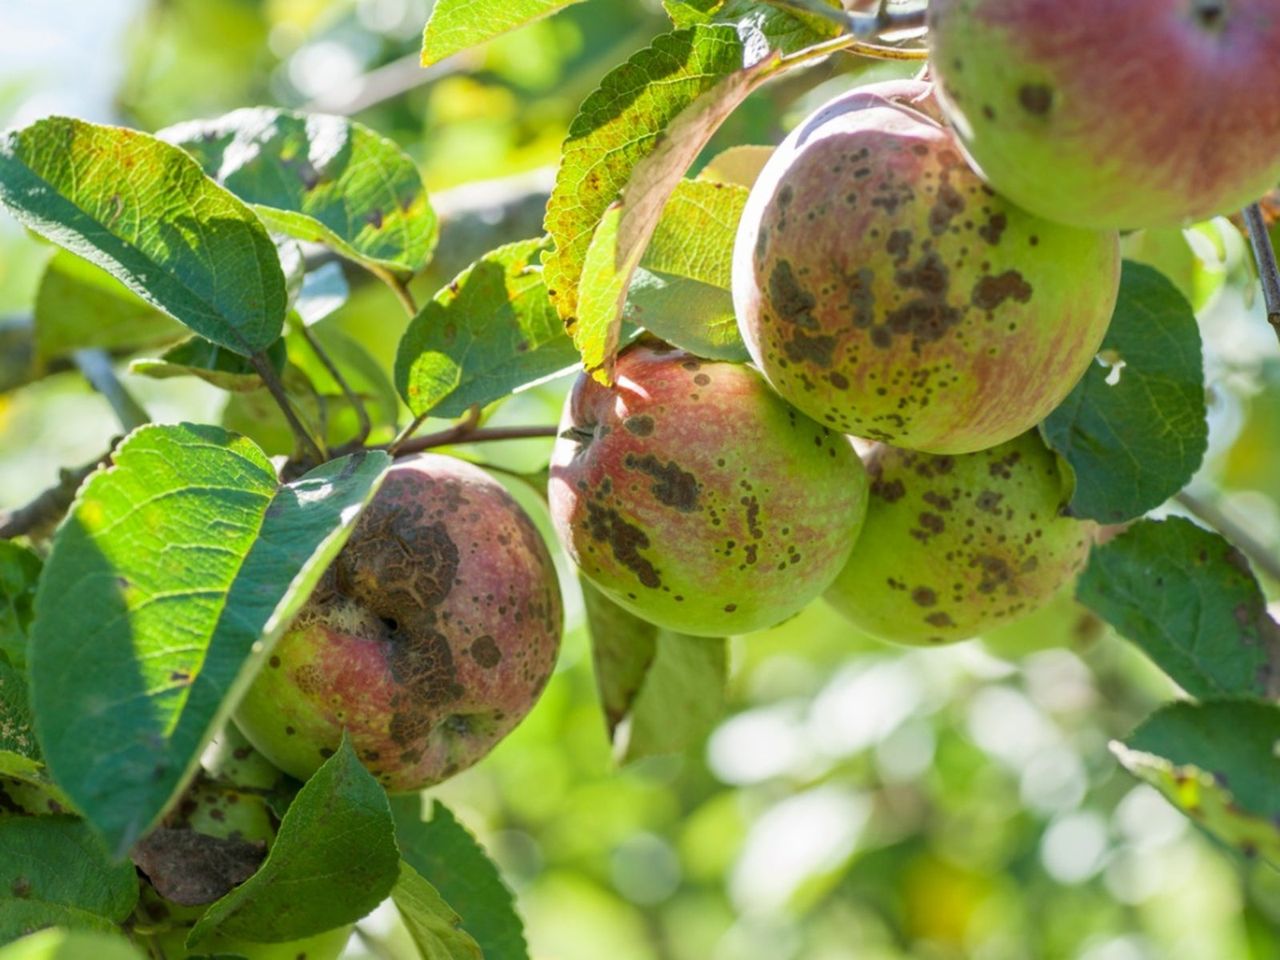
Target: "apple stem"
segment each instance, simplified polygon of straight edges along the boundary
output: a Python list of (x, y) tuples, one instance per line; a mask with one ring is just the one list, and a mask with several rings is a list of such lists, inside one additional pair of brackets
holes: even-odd
[(1268, 320), (1280, 338), (1280, 267), (1277, 263), (1277, 257), (1260, 205), (1256, 202), (1246, 207), (1243, 212), (1256, 262), (1264, 296)]

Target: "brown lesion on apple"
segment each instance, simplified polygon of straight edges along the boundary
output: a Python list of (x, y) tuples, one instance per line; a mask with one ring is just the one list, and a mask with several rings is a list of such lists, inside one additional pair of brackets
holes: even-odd
[(656, 589), (662, 585), (659, 573), (652, 563), (639, 552), (651, 545), (648, 536), (639, 528), (623, 519), (616, 510), (588, 501), (584, 529), (594, 541), (608, 544), (615, 559), (634, 574), (645, 587)]
[(473, 641), (468, 648), (469, 653), (474, 661), (485, 669), (490, 669), (498, 665), (502, 658), (502, 652), (492, 637), (487, 634)]
[(994, 311), (1009, 299), (1025, 304), (1031, 300), (1034, 288), (1028, 283), (1020, 272), (1015, 270), (1008, 270), (998, 276), (988, 275), (981, 277), (974, 286), (971, 297), (971, 301), (975, 307), (987, 311)]
[(630, 470), (637, 471), (648, 476), (654, 481), (650, 488), (652, 493), (661, 503), (686, 513), (696, 512), (701, 509), (699, 503), (700, 485), (693, 474), (684, 470), (672, 460), (664, 464), (651, 453), (640, 457), (630, 452), (624, 459), (624, 465)]

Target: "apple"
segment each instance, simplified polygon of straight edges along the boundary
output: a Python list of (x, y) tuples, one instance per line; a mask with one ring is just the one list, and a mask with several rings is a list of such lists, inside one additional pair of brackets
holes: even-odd
[(735, 242), (731, 287), (740, 330), (753, 359), (783, 398), (834, 430), (917, 450), (954, 454), (987, 448), (1012, 439), (1038, 423), (1065, 398), (1089, 366), (1107, 330), (1118, 293), (1120, 264), (1118, 234), (1066, 227), (1035, 217), (996, 194), (968, 167), (952, 132), (936, 118), (931, 85), (914, 80), (869, 85), (838, 97), (804, 120), (773, 153), (750, 193)]
[(584, 575), (620, 606), (653, 623), (690, 635), (723, 636), (767, 628), (800, 611), (829, 585), (850, 553), (866, 507), (867, 478), (848, 439), (804, 416), (775, 395), (756, 371), (742, 364), (706, 360), (656, 342), (642, 342), (619, 355), (614, 386), (604, 386), (583, 373), (568, 398), (552, 460), (548, 493), (556, 535)]
[(1280, 114), (1266, 102), (1280, 86), (1280, 8), (1270, 0), (932, 0), (928, 13), (932, 71), (939, 84), (942, 104), (973, 162), (995, 189), (1026, 209), (1058, 222), (1097, 229), (1172, 226), (1238, 210), (1280, 181)]
[(448, 778), (486, 755), (532, 708), (554, 668), (562, 629), (562, 605), (554, 564), (536, 527), (506, 490), (479, 468), (448, 456), (429, 454), (393, 465), (348, 541), (297, 618), (281, 638), (235, 713), (236, 723), (250, 743), (277, 767), (303, 780), (340, 746), (344, 731), (359, 758), (389, 791), (414, 791)]
[(824, 597), (858, 629), (881, 639), (904, 644), (936, 644), (965, 639), (1026, 616), (1048, 603), (1083, 567), (1093, 540), (1095, 525), (1063, 514), (1071, 493), (1071, 479), (1036, 431), (991, 449), (958, 456), (927, 455), (885, 445), (876, 446), (867, 459), (872, 495), (857, 548)]

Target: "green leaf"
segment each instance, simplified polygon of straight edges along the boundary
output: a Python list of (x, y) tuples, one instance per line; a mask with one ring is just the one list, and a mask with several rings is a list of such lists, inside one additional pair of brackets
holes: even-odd
[(280, 335), (286, 304), (284, 280), (274, 244), (252, 210), (207, 178), (186, 153), (147, 134), (55, 116), (0, 137), (0, 201), (28, 228), (105, 269), (137, 295), (209, 339), (246, 356), (264, 348)]
[(1184, 486), (1199, 467), (1207, 447), (1206, 406), (1199, 330), (1190, 306), (1169, 280), (1151, 267), (1125, 261), (1115, 315), (1095, 363), (1064, 402), (1046, 420), (1041, 429), (1047, 442), (1068, 461), (1076, 476), (1076, 487), (1068, 509), (1073, 515), (1113, 524), (1137, 517), (1158, 506)]
[(283, 942), (311, 936), (357, 920), (369, 913), (389, 894), (397, 879), (399, 861), (391, 812), (385, 791), (361, 764), (345, 738), (337, 752), (324, 763), (299, 792), (285, 816), (269, 855), (256, 874), (209, 907), (190, 933), (187, 943), (192, 946), (214, 933), (256, 942)]
[(421, 822), (421, 796), (403, 795), (391, 799), (400, 849), (405, 861), (438, 890), (450, 906), (461, 914), (463, 928), (475, 938), (486, 960), (529, 960), (521, 921), (515, 910), (513, 897), (490, 859), (471, 835), (437, 799), (433, 803), (431, 820)]
[(404, 922), (416, 945), (423, 960), (483, 960), (479, 945), (461, 926), (461, 917), (443, 900), (438, 891), (408, 864), (402, 861), (398, 880), (391, 894)]
[(344, 256), (362, 264), (408, 276), (427, 265), (437, 238), (438, 225), (416, 165), (394, 142), (347, 118), (323, 114), (308, 114), (272, 108), (244, 108), (213, 120), (187, 122), (162, 130), (158, 136), (190, 152), (208, 174), (255, 208), (263, 220), (273, 229), (300, 239), (325, 243)]
[(138, 882), (131, 862), (115, 862), (99, 838), (84, 821), (66, 816), (34, 817), (0, 817), (0, 943), (7, 942), (49, 925), (108, 930), (129, 916), (138, 898)]
[[(792, 53), (834, 37), (841, 32), (840, 26), (831, 20), (793, 10), (783, 10), (755, 0), (664, 0), (664, 6), (677, 29), (702, 24), (731, 24), (753, 46), (783, 53)], [(835, 0), (827, 0), (829, 6), (838, 11), (842, 9)]]
[[(159, 379), (193, 376), (222, 389), (236, 391), (263, 389), (262, 380), (248, 359), (203, 338), (192, 337), (168, 349), (158, 358), (144, 358), (132, 361), (129, 367), (129, 373)], [(266, 356), (277, 373), (283, 370), (286, 357), (285, 341), (282, 337), (268, 348)]]
[(710, 160), (698, 174), (697, 179), (733, 184), (749, 189), (753, 186), (764, 166), (775, 150), (775, 146), (757, 145), (737, 145), (725, 149)]
[(1183, 702), (1165, 706), (1145, 721), (1128, 739), (1127, 744), (1112, 743), (1112, 750), (1127, 770), (1156, 787), (1172, 803), (1227, 846), (1249, 857), (1258, 855), (1280, 868), (1280, 758), (1275, 751), (1280, 740), (1280, 706), (1249, 700), (1220, 700), (1196, 704)]
[(600, 88), (587, 98), (570, 128), (556, 182), (547, 207), (546, 226), (556, 245), (545, 261), (546, 286), (589, 371), (604, 381), (611, 379), (614, 353), (618, 344), (623, 302), (631, 279), (673, 189), (719, 124), (771, 71), (777, 58), (766, 57), (744, 68), (745, 48), (734, 28), (698, 26), (662, 36), (603, 78)]
[(41, 761), (41, 753), (32, 728), (26, 679), (20, 670), (0, 661), (0, 754), (9, 753), (35, 761)]
[(624, 320), (648, 330), (663, 340), (701, 357), (739, 362), (749, 361), (749, 355), (740, 335), (730, 293), (724, 289), (696, 281), (649, 271), (642, 267), (633, 275), (624, 310)]
[(424, 31), (421, 58), (422, 66), (429, 66), (452, 55), (549, 16), (582, 0), (437, 0)]
[(592, 644), (597, 684), (616, 759), (624, 764), (651, 756), (681, 752), (702, 741), (722, 715), (726, 700), (727, 652), (725, 640), (687, 636), (660, 628), (624, 611), (587, 582), (581, 580)]
[(187, 332), (181, 325), (137, 296), (110, 274), (84, 259), (60, 250), (49, 262), (41, 278), (34, 309), (34, 328), (37, 353), (44, 362), (68, 355), (78, 349), (99, 348), (115, 352), (143, 349), (182, 338)]
[(355, 455), (325, 464), (281, 488), (269, 461), (251, 442), (212, 426), (179, 425), (142, 427), (119, 445), (111, 466), (89, 477), (58, 532), (38, 590), (29, 665), (37, 733), (51, 773), (77, 806), (121, 855), (153, 825), (194, 769), (203, 746), (223, 723), (257, 667), (341, 547), (389, 462), (385, 454)]
[(1159, 522), (1142, 520), (1106, 544), (1094, 547), (1077, 589), (1077, 598), (1134, 643), (1183, 688), (1196, 697), (1250, 694), (1273, 697), (1280, 689), (1280, 626), (1267, 614), (1266, 601), (1243, 555), (1223, 538), (1179, 517)]
[(548, 245), (541, 239), (516, 242), (496, 249), (472, 264), (425, 305), (409, 326), (398, 348), (395, 370), (396, 388), (415, 416), (459, 417), (472, 405), (483, 406), (574, 365), (577, 353), (548, 297), (539, 260)]
[(79, 930), (47, 929), (22, 938), (0, 949), (0, 960), (79, 960), (92, 957), (96, 960), (145, 960), (144, 956), (120, 935)]
[(33, 612), (35, 592), (42, 565), (38, 556), (26, 548), (7, 540), (0, 540), (0, 662), (6, 660), (15, 667), (21, 668), (25, 665), (27, 644)]

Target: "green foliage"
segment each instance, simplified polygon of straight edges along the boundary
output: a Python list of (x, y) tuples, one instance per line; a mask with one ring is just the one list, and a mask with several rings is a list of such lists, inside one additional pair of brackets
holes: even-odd
[(485, 406), (535, 382), (573, 366), (578, 356), (547, 296), (540, 259), (548, 248), (544, 240), (527, 240), (500, 247), (473, 264), (439, 292), (414, 318), (400, 343), (395, 366), (396, 387), (413, 414), (458, 417), (474, 406)]
[(466, 931), (460, 928), (461, 918), (441, 897), (438, 891), (409, 865), (401, 861), (399, 877), (391, 895), (417, 946), (423, 960), (481, 960), (482, 956), (479, 945)]
[(557, 246), (545, 261), (545, 277), (551, 296), (590, 372), (608, 380), (620, 337), (621, 311), (630, 282), (672, 191), (718, 125), (768, 73), (769, 59), (746, 68), (742, 42), (733, 28), (699, 26), (660, 37), (604, 78), (599, 89), (585, 100), (569, 132), (555, 186), (547, 207), (546, 228)]
[[(259, 389), (263, 386), (261, 377), (246, 358), (201, 337), (191, 337), (169, 348), (157, 359), (144, 358), (132, 361), (129, 372), (158, 379), (187, 376), (193, 376), (228, 391), (245, 391)], [(277, 373), (283, 371), (286, 355), (285, 341), (281, 337), (267, 349), (267, 359)]]
[[(732, 24), (755, 45), (791, 54), (840, 34), (839, 24), (814, 14), (807, 14), (791, 8), (783, 9), (760, 0), (664, 0), (664, 6), (676, 27), (683, 28), (701, 24)], [(843, 9), (831, 0), (816, 0), (827, 3), (834, 11)]]
[(246, 206), (205, 177), (198, 166), (180, 150), (143, 133), (55, 116), (6, 134), (0, 144), (0, 201), (27, 227), (107, 270), (136, 294), (210, 340), (246, 356), (264, 348), (279, 336), (285, 312), (284, 282), (275, 248), (262, 225)]
[(1164, 707), (1142, 724), (1123, 744), (1112, 745), (1119, 760), (1130, 772), (1153, 785), (1195, 822), (1232, 849), (1248, 857), (1259, 856), (1280, 868), (1280, 765), (1276, 760), (1275, 746), (1280, 740), (1280, 710), (1274, 704), (1248, 700), (1217, 700), (1198, 704), (1178, 703)]
[(41, 559), (29, 550), (13, 542), (0, 540), (0, 662), (6, 661), (19, 669), (25, 665), (27, 640), (31, 624), (36, 586), (42, 567)]
[(188, 777), (203, 746), (227, 716), (234, 700), (350, 533), (360, 509), (374, 491), (388, 460), (383, 453), (356, 455), (327, 463), (299, 480), (279, 488), (271, 464), (251, 442), (210, 426), (180, 425), (139, 429), (115, 451), (112, 467), (94, 475), (82, 490), (58, 533), (36, 597), (37, 616), (30, 656), (33, 704), (40, 741), (55, 778), (116, 851), (126, 850), (153, 824)]
[(1172, 518), (1162, 522), (1140, 521), (1110, 542), (1094, 549), (1078, 587), (1078, 598), (1138, 646), (1187, 691), (1197, 697), (1252, 694), (1262, 697), (1273, 696), (1280, 687), (1280, 626), (1269, 616), (1264, 598), (1244, 556), (1226, 540), (1183, 519)]
[(404, 861), (442, 895), (449, 905), (461, 915), (463, 928), (479, 945), (485, 960), (529, 960), (521, 921), (515, 911), (512, 895), (483, 849), (445, 806), (437, 800), (433, 803), (431, 818), (424, 823), (421, 819), (421, 799), (416, 796), (399, 796), (392, 800), (397, 839)]
[(5, 943), (47, 926), (110, 931), (130, 914), (139, 894), (132, 863), (115, 861), (98, 836), (82, 821), (69, 817), (0, 817), (0, 943)]
[(305, 784), (287, 811), (268, 857), (255, 875), (208, 908), (187, 939), (193, 947), (214, 933), (256, 942), (283, 942), (311, 936), (362, 918), (388, 895), (397, 881), (399, 860), (388, 797), (371, 774), (360, 763), (346, 740)]
[(602, 709), (617, 762), (626, 763), (669, 753), (679, 753), (702, 741), (723, 713), (728, 660), (725, 640), (683, 635), (649, 624), (613, 603), (585, 580), (580, 580), (592, 639), (593, 659)]
[(240, 109), (216, 120), (187, 122), (160, 132), (159, 136), (192, 154), (207, 174), (255, 208), (267, 226), (299, 239), (325, 243), (344, 256), (367, 266), (408, 276), (426, 267), (437, 240), (437, 222), (415, 164), (394, 142), (347, 118), (266, 108)]
[(1076, 476), (1076, 488), (1068, 507), (1075, 516), (1112, 523), (1132, 519), (1158, 506), (1184, 486), (1202, 463), (1208, 436), (1199, 330), (1188, 303), (1168, 279), (1150, 267), (1126, 261), (1115, 314), (1099, 354), (1104, 363), (1095, 363), (1068, 397), (1046, 420), (1041, 429), (1048, 443), (1068, 460)]
[(550, 15), (581, 0), (437, 0), (424, 31), (421, 59), (422, 66), (428, 66), (445, 58)]

